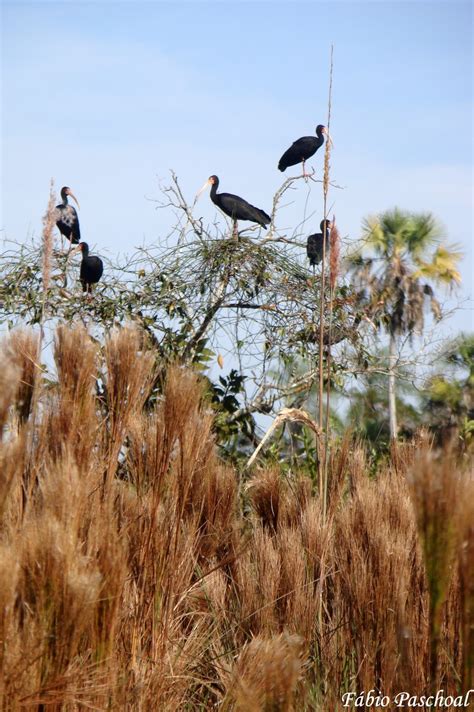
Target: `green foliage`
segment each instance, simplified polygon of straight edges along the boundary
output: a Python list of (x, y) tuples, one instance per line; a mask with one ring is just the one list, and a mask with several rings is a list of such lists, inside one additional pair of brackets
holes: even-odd
[[(164, 242), (136, 250), (133, 254), (115, 262), (105, 259), (105, 274), (91, 298), (84, 297), (78, 281), (78, 259), (55, 250), (51, 261), (52, 269), (43, 312), (42, 245), (35, 242), (11, 246), (0, 258), (0, 323), (51, 326), (60, 323), (84, 323), (100, 343), (112, 328), (132, 322), (144, 329), (154, 346), (161, 369), (172, 363), (190, 364), (205, 374), (218, 353), (228, 349), (239, 366), (209, 385), (218, 439), (227, 454), (245, 453), (256, 440), (257, 413), (274, 415), (284, 406), (313, 409), (316, 403), (315, 382), (319, 356), (320, 276), (308, 268), (301, 242), (279, 235), (274, 226), (265, 238), (253, 239), (253, 229), (240, 233), (238, 241), (216, 226), (206, 227), (192, 214), (196, 204), (187, 205), (174, 174), (171, 186), (163, 190), (167, 200), (160, 206), (172, 209), (177, 216), (182, 215)], [(330, 386), (333, 392), (346, 392), (349, 374), (372, 369), (374, 348), (367, 338), (374, 326), (396, 336), (423, 330), (423, 312), (428, 301), (435, 319), (442, 315), (431, 284), (457, 284), (459, 253), (436, 243), (439, 232), (432, 215), (407, 213), (396, 209), (367, 220), (364, 226), (364, 247), (352, 259), (352, 284), (339, 283), (334, 291), (331, 323), (325, 318), (322, 361), (327, 371), (327, 345), (331, 342)], [(376, 447), (386, 447), (386, 400), (379, 395), (387, 380), (368, 375), (361, 391), (353, 391), (350, 420), (358, 421), (357, 431)], [(471, 430), (471, 415), (460, 407), (465, 387), (440, 377), (432, 379), (429, 409), (440, 411), (449, 408), (468, 434)], [(300, 423), (285, 427), (268, 449), (268, 455), (294, 462), (303, 455), (313, 461), (312, 439)], [(410, 435), (416, 421), (410, 402), (399, 398), (403, 434)], [(342, 429), (341, 419), (331, 409), (331, 428), (337, 432)], [(274, 207), (295, 179), (287, 179), (275, 198)], [(150, 396), (150, 404), (160, 396), (161, 373)]]
[(434, 240), (438, 237), (440, 230), (431, 214), (414, 214), (403, 211), (398, 208), (394, 208), (374, 217), (367, 218), (364, 222), (364, 235), (367, 247), (372, 248), (377, 256), (381, 257), (385, 261), (389, 261), (395, 256), (414, 259), (420, 258), (432, 245)]
[[(188, 205), (173, 174), (171, 185), (163, 190), (166, 199), (160, 206), (186, 218), (186, 222), (177, 221), (167, 237), (159, 243), (137, 250), (129, 256), (112, 261), (101, 255), (105, 265), (104, 275), (91, 298), (84, 297), (78, 279), (78, 258), (54, 250), (51, 261), (52, 271), (43, 311), (42, 268), (42, 244), (34, 241), (20, 245), (12, 244), (0, 261), (0, 323), (30, 325), (41, 323), (46, 328), (53, 328), (55, 324), (82, 322), (100, 342), (112, 328), (134, 322), (147, 332), (161, 364), (176, 363), (191, 364), (202, 373), (223, 349), (231, 351), (240, 369), (251, 375), (240, 383), (234, 374), (227, 377), (226, 384), (214, 383), (214, 397), (220, 400), (218, 427), (226, 445), (242, 436), (246, 444), (254, 434), (253, 413), (277, 413), (285, 397), (271, 381), (270, 365), (296, 354), (308, 363), (314, 363), (318, 350), (320, 279), (308, 268), (301, 244), (278, 234), (275, 228), (265, 238), (253, 239), (253, 229), (240, 233), (238, 242), (216, 225), (207, 227), (192, 214), (196, 204)], [(332, 343), (358, 342), (353, 326), (355, 319), (351, 289), (341, 286), (336, 295), (332, 329)], [(275, 198), (274, 206), (296, 179), (288, 179)], [(333, 361), (334, 372), (343, 373), (343, 362), (334, 354)], [(158, 379), (151, 399), (160, 395)], [(301, 386), (307, 390), (312, 386), (308, 381)]]
[(244, 384), (246, 377), (233, 368), (226, 377), (220, 376), (217, 383), (209, 383), (212, 407), (215, 411), (214, 429), (217, 436), (217, 441), (228, 455), (236, 456), (237, 446), (242, 438), (248, 442), (253, 440), (255, 432), (255, 423), (253, 415), (244, 407), (239, 399), (243, 400), (245, 396), (245, 388)]
[(474, 442), (474, 335), (462, 334), (447, 346), (442, 356), (443, 371), (435, 373), (428, 379), (422, 401), (425, 414), (425, 423), (435, 435), (439, 442), (449, 439), (455, 434), (459, 437), (465, 449), (471, 448)]
[[(367, 371), (358, 378), (359, 385), (351, 388), (348, 395), (350, 404), (345, 421), (345, 425), (353, 430), (354, 434), (363, 440), (374, 454), (379, 455), (387, 452), (390, 442), (389, 414), (388, 401), (388, 355), (386, 351), (371, 354), (367, 366)], [(400, 369), (396, 403), (401, 438), (410, 439), (422, 423), (417, 404), (417, 392), (410, 382), (408, 373), (406, 369)]]

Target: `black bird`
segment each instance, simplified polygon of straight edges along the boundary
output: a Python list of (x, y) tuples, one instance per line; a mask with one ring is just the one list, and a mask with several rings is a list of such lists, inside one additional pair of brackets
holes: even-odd
[(283, 172), (287, 167), (296, 165), (302, 161), (303, 175), (306, 176), (305, 169), (305, 161), (315, 154), (318, 149), (324, 144), (324, 135), (329, 135), (327, 129), (323, 124), (316, 127), (316, 136), (308, 136), (302, 137), (295, 141), (292, 145), (281, 157), (278, 165), (278, 169)]
[(80, 270), (80, 280), (82, 284), (83, 292), (92, 293), (92, 285), (98, 283), (103, 273), (103, 263), (100, 257), (93, 255), (89, 255), (89, 247), (87, 243), (82, 242), (73, 250), (82, 252), (82, 258)]
[(198, 193), (196, 199), (204, 189), (211, 184), (211, 190), (210, 195), (212, 202), (216, 205), (227, 215), (234, 221), (233, 234), (237, 239), (237, 220), (246, 220), (257, 223), (266, 228), (267, 224), (271, 222), (270, 216), (262, 210), (252, 205), (240, 197), (229, 193), (217, 193), (217, 189), (219, 185), (219, 178), (212, 174)]
[(307, 255), (310, 261), (310, 265), (313, 267), (321, 262), (323, 255), (323, 236), (325, 232), (325, 246), (326, 254), (328, 254), (330, 243), (330, 232), (332, 224), (330, 220), (321, 220), (320, 227), (321, 232), (309, 235), (307, 239)]
[(79, 203), (69, 187), (65, 186), (61, 190), (62, 203), (56, 206), (57, 216), (56, 224), (62, 236), (66, 237), (72, 244), (78, 244), (80, 241), (80, 230), (78, 216), (75, 208), (68, 203), (68, 195), (76, 202), (79, 208)]

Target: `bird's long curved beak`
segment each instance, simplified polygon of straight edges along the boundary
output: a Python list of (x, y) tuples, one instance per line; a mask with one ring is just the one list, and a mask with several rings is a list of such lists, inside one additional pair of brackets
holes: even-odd
[(74, 200), (80, 210), (80, 206), (78, 201), (74, 194), (70, 191), (69, 191), (68, 195)]
[(69, 254), (72, 255), (82, 251), (82, 247), (81, 244), (79, 244), (72, 248), (71, 249)]
[(211, 182), (208, 178), (204, 184), (199, 190), (196, 194), (195, 199), (194, 197), (194, 202), (196, 202), (202, 193), (211, 185)]
[(334, 147), (334, 143), (329, 132), (326, 127), (324, 133), (326, 134), (327, 138), (327, 139), (329, 143), (332, 148)]

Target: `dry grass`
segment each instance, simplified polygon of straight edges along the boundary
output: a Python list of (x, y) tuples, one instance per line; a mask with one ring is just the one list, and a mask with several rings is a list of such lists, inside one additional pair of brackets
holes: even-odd
[[(436, 686), (453, 695), (472, 688), (474, 587), (474, 488), (472, 475), (461, 469), (453, 453), (433, 454), (426, 443), (394, 449), (391, 464), (369, 480), (363, 451), (346, 439), (329, 459), (326, 516), (309, 480), (299, 475), (286, 480), (277, 469), (255, 469), (244, 489), (237, 473), (219, 461), (199, 376), (178, 367), (169, 370), (162, 395), (152, 411), (144, 408), (155, 374), (154, 356), (138, 332), (127, 328), (111, 335), (102, 353), (83, 329), (59, 328), (54, 349), (58, 384), (47, 387), (34, 377), (38, 339), (27, 332), (12, 334), (3, 346), (0, 463), (0, 682), (2, 710), (68, 710), (91, 709), (144, 710), (319, 710), (338, 709), (343, 691), (379, 688), (386, 696), (404, 690), (422, 694)], [(96, 396), (97, 374), (104, 374), (103, 397)], [(30, 409), (33, 398), (39, 403), (34, 423)]]

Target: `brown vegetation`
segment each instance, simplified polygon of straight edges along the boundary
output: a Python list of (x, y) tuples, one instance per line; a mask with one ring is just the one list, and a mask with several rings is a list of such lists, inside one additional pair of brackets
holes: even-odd
[[(225, 710), (337, 710), (343, 691), (377, 688), (387, 696), (402, 690), (423, 694), (434, 687), (455, 695), (472, 687), (474, 584), (474, 484), (452, 454), (434, 455), (425, 441), (395, 449), (391, 463), (370, 479), (364, 452), (346, 438), (328, 460), (328, 508), (324, 516), (315, 484), (303, 476), (284, 477), (278, 469), (256, 468), (244, 488), (237, 473), (216, 457), (212, 418), (199, 377), (179, 367), (169, 369), (161, 398), (152, 409), (147, 400), (155, 375), (154, 356), (138, 332), (127, 328), (111, 334), (103, 351), (81, 328), (62, 327), (57, 330), (54, 353), (58, 383), (44, 383), (34, 375), (38, 367), (37, 339), (27, 333), (12, 334), (2, 347), (0, 414), (3, 438), (0, 445), (0, 680), (3, 710), (46, 709), (194, 710), (220, 707)], [(31, 401), (38, 403), (34, 420)]]

